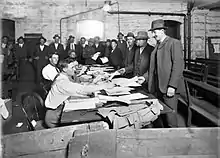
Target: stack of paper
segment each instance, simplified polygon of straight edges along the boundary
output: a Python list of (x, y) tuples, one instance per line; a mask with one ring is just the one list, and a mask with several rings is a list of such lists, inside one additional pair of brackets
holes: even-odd
[(91, 98), (89, 99), (80, 99), (82, 100), (76, 99), (77, 100), (72, 99), (65, 102), (64, 111), (80, 110), (81, 109), (91, 109), (96, 108), (96, 104), (100, 102), (98, 98)]
[(108, 95), (122, 95), (131, 94), (130, 91), (134, 89), (133, 88), (125, 87), (115, 87), (111, 89), (107, 89), (105, 90)]

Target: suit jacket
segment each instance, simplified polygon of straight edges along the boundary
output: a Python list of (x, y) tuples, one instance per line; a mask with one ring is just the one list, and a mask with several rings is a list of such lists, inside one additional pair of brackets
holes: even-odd
[(16, 44), (15, 47), (15, 55), (17, 61), (18, 59), (18, 61), (26, 59), (31, 58), (31, 56), (32, 56), (28, 50), (28, 48), (26, 44), (24, 43), (22, 47), (22, 48), (18, 45), (20, 44)]
[(129, 51), (129, 48), (126, 48), (126, 57), (124, 63), (125, 67), (128, 67), (130, 64), (133, 68), (133, 65), (135, 54), (137, 47), (135, 44)]
[(78, 44), (76, 48), (76, 54), (79, 55), (78, 60), (80, 61), (77, 61), (81, 64), (85, 64), (85, 60), (83, 56), (84, 52), (85, 54), (85, 49), (87, 46), (86, 44), (84, 48), (81, 44)]
[(48, 64), (49, 52), (49, 47), (46, 45), (44, 45), (44, 47), (43, 51), (41, 51), (40, 46), (41, 45), (37, 45), (35, 49), (34, 55), (33, 55), (35, 59), (35, 57), (39, 57), (39, 59), (34, 61), (35, 65), (35, 67), (41, 69)]
[(126, 41), (122, 40), (122, 42), (118, 40), (117, 44), (118, 42), (118, 47), (121, 51), (123, 56), (123, 61), (125, 61), (126, 57), (126, 53), (127, 45)]
[(49, 46), (49, 52), (50, 54), (54, 54), (56, 52), (59, 56), (62, 60), (63, 59), (68, 56), (65, 52), (64, 49), (63, 45), (59, 43), (57, 49), (56, 48), (54, 43), (51, 43)]
[(140, 48), (137, 48), (135, 52), (134, 61), (133, 66), (131, 65), (125, 68), (126, 69), (126, 73), (128, 73), (132, 71), (133, 71), (133, 76), (144, 76), (146, 81), (148, 80), (148, 74), (150, 62), (150, 57), (152, 50), (153, 52), (154, 47), (153, 47), (148, 44), (147, 45), (143, 50), (141, 54), (140, 53)]
[(109, 65), (114, 67), (114, 68), (118, 69), (122, 67), (123, 67), (123, 56), (121, 50), (117, 47), (113, 50), (112, 51), (109, 55)]
[(174, 88), (176, 89), (176, 93), (178, 93), (183, 90), (185, 90), (183, 76), (184, 63), (183, 54), (181, 43), (180, 41), (175, 39), (168, 36), (164, 40), (161, 44), (157, 44), (154, 50), (151, 55), (150, 69), (149, 72), (148, 88), (149, 92), (154, 93), (156, 89), (155, 88), (155, 79), (156, 81), (155, 75), (157, 75), (158, 85), (159, 90), (163, 93), (166, 93), (169, 86)]
[(93, 47), (95, 48), (95, 52), (100, 52), (100, 54), (101, 52), (100, 57), (104, 57), (105, 53), (105, 48), (100, 42), (97, 48), (94, 43)]

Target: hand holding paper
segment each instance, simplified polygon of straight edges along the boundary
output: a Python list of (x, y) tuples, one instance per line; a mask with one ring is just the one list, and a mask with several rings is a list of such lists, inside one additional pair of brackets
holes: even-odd
[(103, 57), (99, 59), (101, 60), (103, 64), (107, 63), (109, 61), (107, 57)]
[(98, 52), (96, 53), (92, 56), (93, 61), (94, 60), (98, 60), (97, 59), (100, 55), (102, 53)]

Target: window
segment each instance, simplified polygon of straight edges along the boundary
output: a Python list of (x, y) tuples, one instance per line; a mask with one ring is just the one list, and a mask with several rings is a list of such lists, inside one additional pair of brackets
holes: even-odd
[(92, 38), (96, 36), (99, 36), (102, 40), (103, 38), (104, 30), (104, 26), (103, 22), (95, 20), (81, 20), (83, 21), (78, 21), (77, 24), (76, 29), (77, 27), (77, 33), (76, 31), (77, 37), (81, 38), (79, 37), (84, 37), (88, 39), (88, 38)]

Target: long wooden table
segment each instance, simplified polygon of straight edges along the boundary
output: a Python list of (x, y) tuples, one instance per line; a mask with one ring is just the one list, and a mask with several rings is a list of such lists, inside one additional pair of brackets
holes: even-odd
[[(64, 125), (69, 125), (78, 124), (94, 122), (98, 121), (102, 121), (105, 119), (100, 115), (98, 113), (98, 109), (91, 109), (87, 111), (83, 110), (77, 110), (65, 112), (62, 113), (61, 120), (61, 124)], [(138, 92), (144, 94), (148, 96), (148, 99), (156, 99), (156, 97), (154, 95), (146, 93), (143, 88), (139, 87), (140, 88), (135, 88), (135, 90), (131, 92), (133, 93)], [(173, 109), (167, 105), (160, 101), (159, 101), (162, 106), (163, 106), (163, 111), (162, 109), (161, 114), (165, 114), (173, 112)], [(115, 102), (115, 104), (119, 104), (117, 103)], [(111, 104), (113, 104), (112, 101)]]

